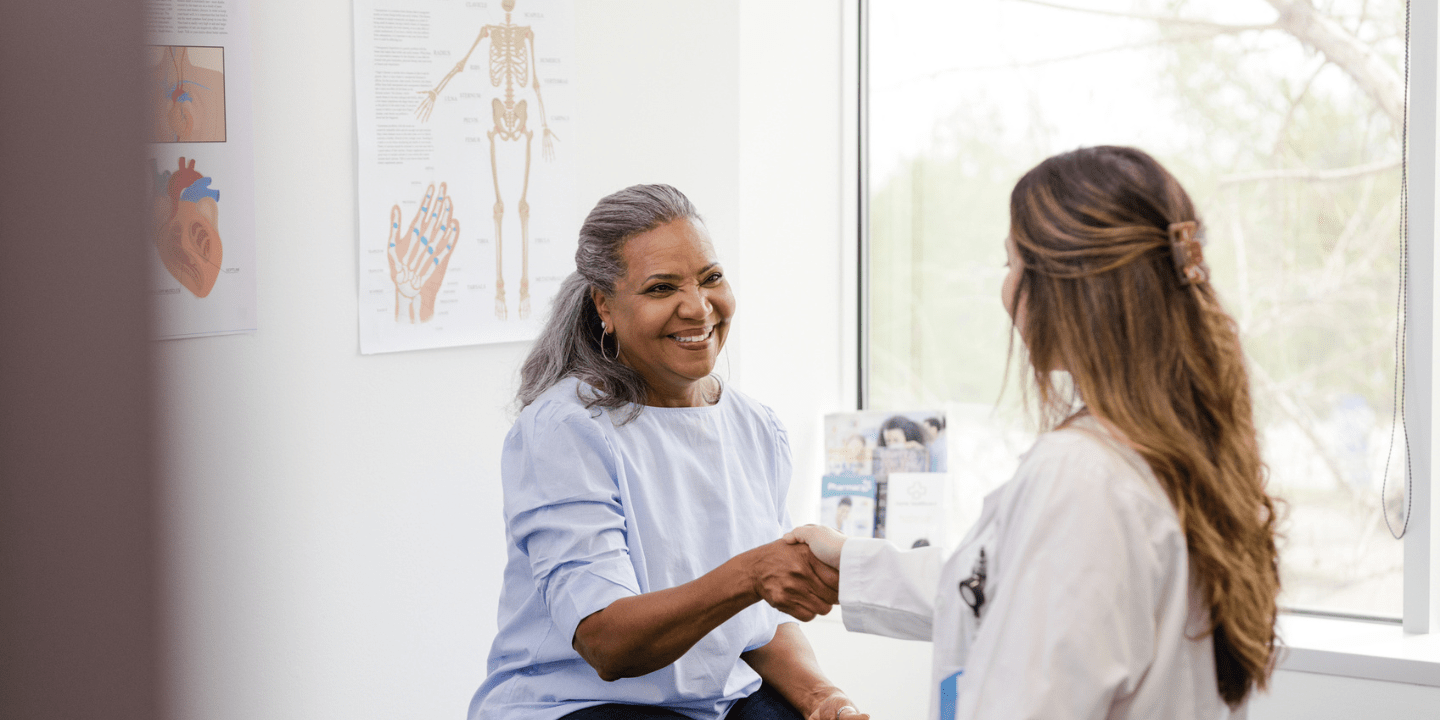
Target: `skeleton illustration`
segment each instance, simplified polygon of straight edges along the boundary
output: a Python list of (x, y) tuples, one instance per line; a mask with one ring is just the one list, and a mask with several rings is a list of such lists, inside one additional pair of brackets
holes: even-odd
[(512, 24), (511, 16), (516, 0), (503, 0), (504, 24), (484, 26), (466, 54), (433, 90), (420, 92), (424, 96), (416, 111), (416, 117), (423, 122), (428, 120), (439, 94), (455, 75), (463, 71), (468, 60), (484, 39), (490, 38), (489, 59), (489, 79), (492, 86), (498, 88), (504, 85), (504, 99), (492, 98), (493, 127), (487, 131), (493, 182), (496, 196), (493, 210), (496, 252), (496, 316), (503, 320), (507, 315), (506, 297), (504, 288), (502, 226), (504, 207), (498, 175), (496, 140), (507, 141), (525, 139), (525, 164), (517, 210), (521, 228), (522, 274), (520, 282), (518, 316), (522, 319), (528, 317), (530, 310), (528, 278), (528, 224), (530, 209), (527, 199), (533, 131), (527, 127), (527, 100), (515, 98), (515, 88), (533, 88), (542, 127), (542, 157), (549, 162), (554, 156), (553, 141), (559, 139), (548, 129), (535, 59), (534, 32), (530, 27)]

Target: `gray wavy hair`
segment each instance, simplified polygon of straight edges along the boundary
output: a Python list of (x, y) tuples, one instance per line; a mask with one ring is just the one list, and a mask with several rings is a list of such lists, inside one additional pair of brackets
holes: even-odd
[(592, 295), (593, 289), (613, 298), (617, 280), (627, 272), (621, 252), (625, 240), (678, 219), (702, 220), (692, 204), (677, 188), (663, 184), (632, 186), (602, 198), (588, 215), (580, 231), (575, 258), (577, 270), (566, 278), (553, 302), (550, 317), (522, 367), (517, 402), (522, 410), (562, 379), (574, 376), (595, 389), (593, 395), (580, 395), (587, 408), (600, 407), (613, 410), (631, 406), (621, 423), (632, 421), (643, 409), (648, 387), (641, 374), (613, 358), (619, 348), (608, 349), (600, 319)]

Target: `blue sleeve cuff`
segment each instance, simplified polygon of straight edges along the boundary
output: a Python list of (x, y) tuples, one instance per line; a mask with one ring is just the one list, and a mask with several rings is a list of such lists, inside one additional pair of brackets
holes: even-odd
[[(605, 608), (618, 599), (639, 595), (639, 589), (624, 582), (623, 578), (634, 579), (634, 570), (625, 557), (607, 561), (586, 564), (564, 573), (565, 577), (552, 579), (548, 605), (553, 622), (561, 631), (565, 639), (572, 643), (579, 624), (588, 616)], [(611, 568), (610, 564), (625, 566)]]

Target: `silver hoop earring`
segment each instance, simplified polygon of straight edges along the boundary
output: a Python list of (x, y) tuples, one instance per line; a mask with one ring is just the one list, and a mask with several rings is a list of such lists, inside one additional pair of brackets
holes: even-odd
[[(602, 333), (601, 344), (601, 351), (602, 357), (608, 361), (618, 362), (619, 349), (618, 342), (618, 336), (613, 333)], [(605, 338), (609, 336), (614, 336), (615, 339), (616, 351), (614, 358), (607, 356), (604, 348), (605, 342)]]

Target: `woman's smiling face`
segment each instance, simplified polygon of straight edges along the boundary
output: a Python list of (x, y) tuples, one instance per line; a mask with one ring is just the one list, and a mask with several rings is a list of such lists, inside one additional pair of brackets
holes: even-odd
[(736, 302), (703, 224), (683, 218), (627, 239), (621, 251), (627, 273), (617, 281), (613, 297), (596, 291), (593, 296), (598, 313), (617, 344), (620, 361), (640, 373), (649, 386), (648, 404), (658, 406), (692, 406), (705, 404), (701, 381), (711, 374), (727, 335)]

